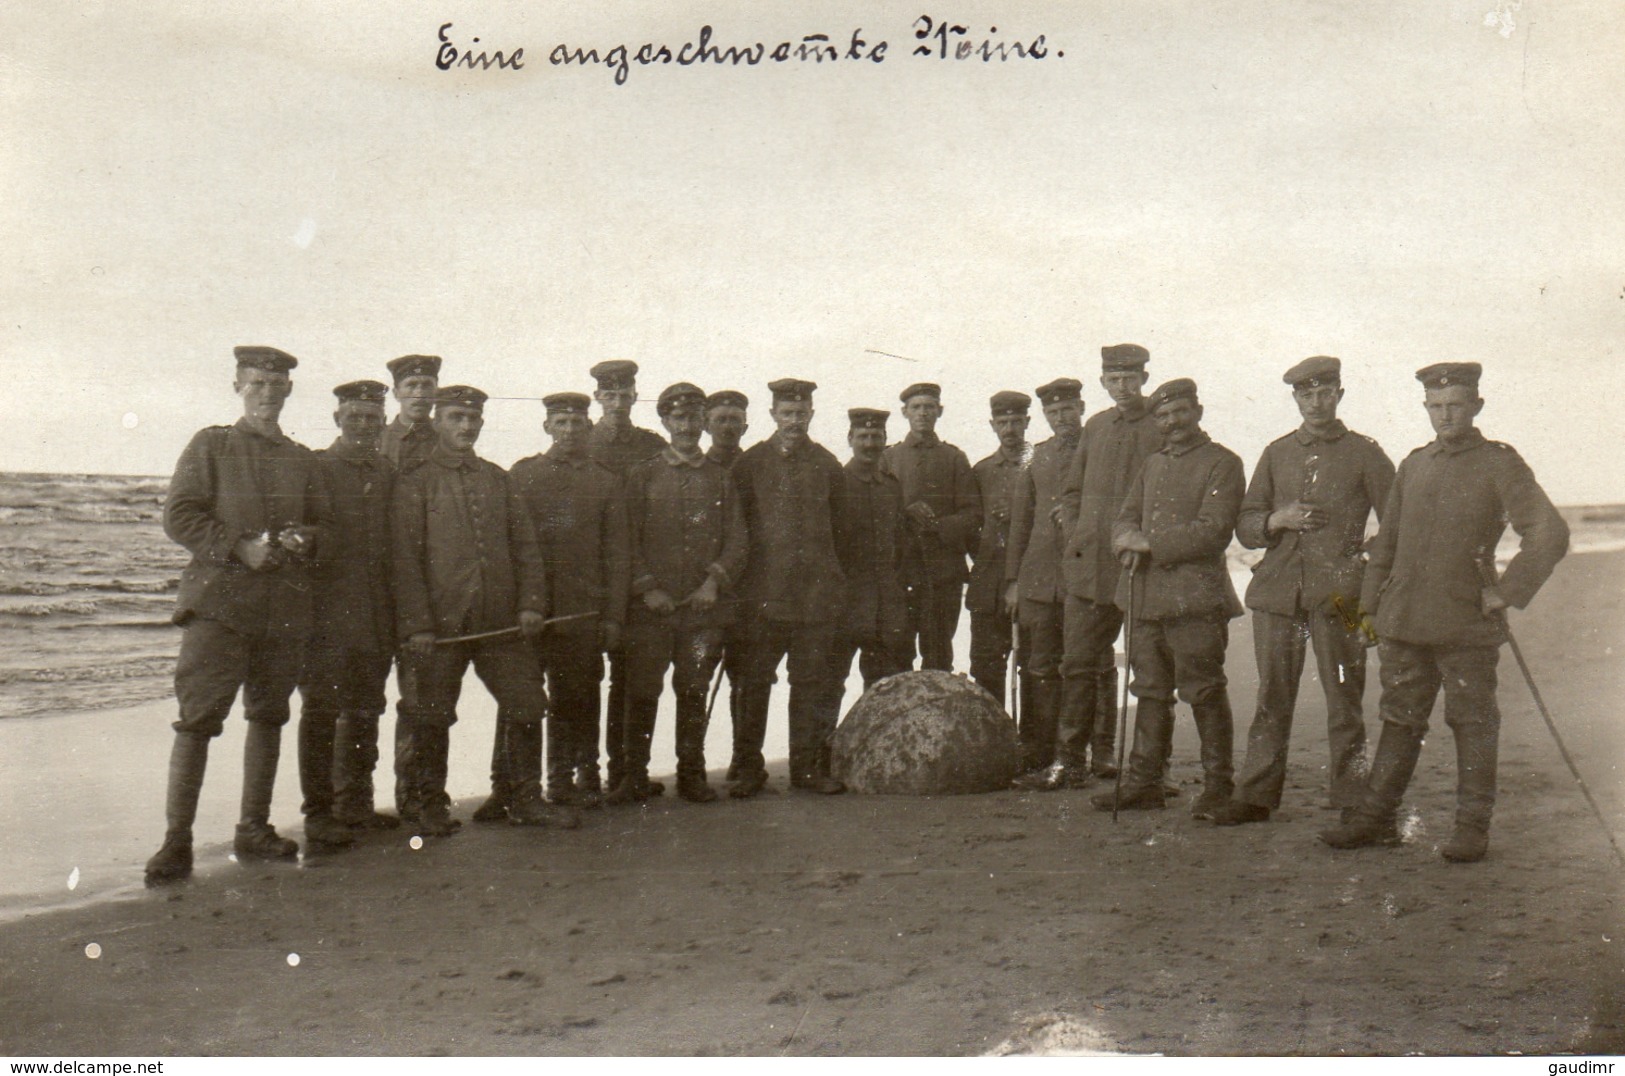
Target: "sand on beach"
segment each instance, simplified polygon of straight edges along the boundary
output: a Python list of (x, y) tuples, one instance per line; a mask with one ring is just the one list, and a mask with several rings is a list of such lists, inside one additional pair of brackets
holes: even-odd
[[(1326, 808), (1324, 707), (1310, 669), (1302, 687), (1285, 802), (1269, 824), (1219, 830), (1186, 815), (1199, 775), (1189, 711), (1181, 706), (1173, 775), (1187, 791), (1169, 810), (1110, 818), (1089, 808), (1087, 791), (938, 798), (820, 797), (782, 791), (751, 802), (691, 806), (666, 797), (644, 807), (596, 811), (573, 833), (473, 827), (414, 851), (403, 834), (376, 835), (356, 850), (295, 866), (216, 863), (185, 887), (46, 910), (17, 893), (0, 932), (0, 1054), (952, 1054), (1041, 1050), (1233, 1054), (1590, 1052), (1625, 1050), (1625, 945), (1620, 866), (1543, 725), (1509, 651), (1502, 654), (1501, 796), (1487, 861), (1450, 866), (1435, 854), (1453, 816), (1454, 745), (1437, 717), (1407, 801), (1409, 840), (1400, 848), (1334, 854), (1313, 837), (1336, 816)], [(86, 890), (118, 896), (158, 833), (165, 736), (117, 731), (167, 719), (158, 703), (121, 716), (102, 734), (71, 733), (69, 718), (37, 723), (34, 742), (0, 733), (9, 778), (0, 799), (10, 860), (18, 838), (46, 842), (22, 856), (61, 876), (75, 859), (116, 864), (81, 876)], [(1573, 554), (1514, 627), (1566, 740), (1615, 832), (1625, 832), (1625, 732), (1615, 717), (1625, 642), (1625, 553)], [(1254, 699), (1251, 635), (1245, 618), (1234, 622), (1229, 660), (1240, 763)], [(241, 728), (212, 757), (207, 831), (230, 834)], [(490, 715), (473, 709), (454, 733), (461, 795), (479, 793)], [(276, 821), (298, 834), (290, 750), (278, 791)], [(129, 849), (106, 847), (131, 812), (144, 818)], [(712, 735), (712, 764), (725, 762), (726, 721), (718, 716)], [(70, 738), (82, 768), (54, 763)], [(1373, 734), (1377, 693), (1374, 669), (1366, 700)]]

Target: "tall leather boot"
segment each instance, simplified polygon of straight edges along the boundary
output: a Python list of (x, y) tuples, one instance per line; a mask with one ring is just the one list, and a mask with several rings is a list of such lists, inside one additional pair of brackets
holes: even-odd
[(1397, 809), (1416, 767), (1425, 733), (1414, 728), (1392, 722), (1384, 722), (1365, 789), (1357, 806), (1349, 810), (1342, 824), (1319, 835), (1323, 842), (1334, 848), (1355, 848), (1378, 844), (1398, 844), (1400, 839), (1396, 824)]
[(1061, 701), (1062, 682), (1058, 676), (1034, 681), (1029, 701), (1025, 701), (1019, 730), (1023, 773), (1045, 770), (1054, 760), (1057, 717)]
[(711, 802), (717, 799), (717, 792), (708, 784), (704, 752), (708, 722), (703, 695), (686, 693), (678, 695), (676, 713), (677, 791), (680, 797), (690, 802), (699, 803)]
[(177, 732), (171, 749), (166, 794), (166, 834), (162, 847), (145, 865), (145, 884), (150, 887), (177, 882), (190, 876), (193, 868), (193, 826), (207, 762), (209, 737), (191, 732)]
[(247, 722), (244, 752), (244, 771), (241, 804), (241, 817), (234, 839), (234, 850), (241, 859), (283, 859), (298, 856), (298, 842), (279, 836), (268, 821), (280, 751), (281, 727), (261, 722)]
[(539, 723), (508, 723), (505, 739), (506, 756), (504, 763), (504, 772), (508, 779), (509, 799), (507, 817), (510, 824), (571, 829), (580, 827), (580, 818), (575, 806), (548, 804), (542, 794), (543, 726)]
[(570, 718), (559, 712), (556, 699), (546, 715), (545, 738), (545, 797), (550, 803), (575, 804), (578, 795), (574, 782), (575, 760), (581, 753), (579, 745), (575, 741)]
[(1192, 707), (1200, 741), (1200, 749), (1204, 778), (1204, 789), (1192, 807), (1192, 816), (1201, 819), (1212, 820), (1215, 811), (1230, 800), (1234, 792), (1233, 769), (1233, 716), (1226, 691)]
[(1091, 772), (1099, 778), (1115, 778), (1117, 774), (1115, 755), (1117, 728), (1119, 720), (1118, 702), (1119, 676), (1114, 660), (1109, 667), (1102, 667), (1095, 687), (1094, 722), (1090, 740)]
[(826, 795), (839, 794), (845, 791), (845, 785), (831, 776), (827, 768), (829, 755), (825, 751), (831, 728), (827, 721), (831, 712), (827, 709), (827, 696), (822, 695), (818, 685), (792, 683), (789, 700), (791, 741), (790, 746), (791, 783), (794, 788)]
[(491, 766), (491, 793), (471, 816), (476, 823), (491, 823), (503, 821), (508, 818), (511, 799), (511, 790), (507, 767), (509, 747), (507, 741), (510, 731), (510, 721), (504, 716), (499, 706), (493, 742)]
[(633, 698), (629, 700), (624, 749), (622, 780), (605, 796), (605, 803), (622, 804), (647, 800), (651, 794), (648, 767), (658, 711), (659, 698)]
[(375, 811), (373, 775), (378, 759), (379, 715), (361, 711), (341, 711), (335, 729), (334, 776), (335, 797), (333, 814), (337, 820), (349, 826), (370, 829), (392, 829), (399, 825), (399, 819)]
[(771, 684), (747, 684), (742, 689), (742, 720), (735, 726), (736, 781), (729, 792), (730, 797), (741, 799), (755, 796), (766, 787), (767, 779), (762, 751), (765, 735)]
[(302, 709), (297, 729), (297, 755), (307, 847), (333, 849), (348, 847), (355, 839), (349, 827), (334, 818), (334, 764), (337, 715), (330, 712), (314, 711), (307, 706)]
[(1115, 789), (1098, 794), (1091, 801), (1099, 810), (1126, 809), (1154, 809), (1165, 807), (1165, 794), (1162, 784), (1162, 774), (1171, 751), (1173, 720), (1173, 703), (1167, 700), (1140, 698), (1137, 707), (1129, 769), (1122, 779), (1122, 795), (1118, 797)]
[(420, 832), (430, 836), (448, 836), (460, 829), (461, 823), (450, 815), (450, 798), (447, 792), (447, 779), (449, 748), (449, 726), (422, 725), (414, 733), (418, 742), (417, 761), (417, 774), (419, 781), (419, 797), (422, 807)]
[(1477, 862), (1487, 853), (1488, 833), (1497, 790), (1498, 742), (1499, 724), (1485, 722), (1460, 723), (1453, 728), (1457, 757), (1457, 808), (1453, 835), (1439, 851), (1443, 858), (1453, 862)]
[(1017, 789), (1031, 791), (1051, 791), (1084, 787), (1090, 779), (1087, 756), (1088, 744), (1092, 734), (1094, 719), (1094, 692), (1086, 676), (1062, 676), (1058, 700), (1054, 760), (1046, 769), (1020, 777), (1012, 785)]

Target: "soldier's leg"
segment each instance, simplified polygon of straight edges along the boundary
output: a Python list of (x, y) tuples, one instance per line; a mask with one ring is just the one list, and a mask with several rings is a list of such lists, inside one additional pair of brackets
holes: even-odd
[(1006, 666), (1011, 648), (1010, 641), (1010, 620), (996, 612), (981, 613), (971, 612), (970, 678), (1004, 706), (1007, 674)]
[(1035, 786), (1048, 790), (1083, 785), (1089, 779), (1088, 750), (1096, 722), (1095, 707), (1099, 676), (1099, 651), (1115, 637), (1122, 622), (1122, 613), (1114, 607), (1100, 605), (1068, 594), (1066, 599), (1063, 626), (1063, 652), (1060, 665), (1061, 685), (1058, 709), (1055, 760), (1051, 768)]
[(1304, 615), (1284, 615), (1261, 610), (1251, 611), (1259, 692), (1254, 717), (1248, 733), (1246, 754), (1236, 783), (1235, 801), (1271, 811), (1279, 807), (1285, 778), (1291, 725), (1310, 627)]
[(610, 683), (604, 719), (604, 748), (607, 766), (606, 781), (608, 787), (614, 788), (625, 774), (625, 761), (627, 697), (626, 685), (629, 672), (630, 642), (623, 637), (621, 648), (608, 652), (609, 676)]
[(296, 687), (304, 650), (303, 637), (267, 635), (255, 640), (243, 689), (246, 728), (241, 816), (234, 841), (234, 849), (240, 858), (290, 858), (297, 855), (298, 843), (278, 835), (268, 821), (280, 753), (281, 731), (290, 719), (289, 699)]
[(534, 650), (526, 640), (509, 638), (474, 643), (472, 658), (475, 671), (507, 718), (503, 736), (506, 755), (503, 766), (509, 787), (508, 822), (517, 825), (550, 825), (562, 828), (576, 828), (580, 823), (574, 807), (555, 807), (544, 802), (541, 789), (544, 722), (548, 708), (544, 678)]
[(558, 791), (568, 793), (570, 801), (578, 806), (597, 805), (598, 793), (575, 784), (575, 762), (589, 750), (595, 753), (603, 662), (595, 636), (588, 631), (571, 635), (561, 635), (544, 642), (554, 647), (557, 656), (548, 669), (551, 706), (548, 719), (548, 793), (551, 800), (557, 783)]
[(387, 707), (385, 688), (393, 659), (390, 654), (371, 651), (350, 651), (347, 660), (347, 672), (340, 713), (335, 733), (335, 794), (334, 817), (347, 825), (381, 829), (396, 828), (399, 819), (375, 811), (373, 776), (379, 757), (378, 743), (380, 718)]
[(346, 649), (338, 642), (316, 638), (308, 646), (299, 684), (301, 710), (297, 730), (297, 755), (307, 847), (320, 849), (343, 848), (355, 840), (348, 826), (334, 818), (336, 734), (338, 722), (343, 711), (345, 682), (347, 678)]
[(704, 751), (708, 720), (706, 709), (708, 691), (712, 676), (721, 658), (722, 631), (718, 628), (707, 627), (680, 631), (674, 647), (673, 688), (677, 700), (675, 725), (678, 795), (690, 802), (701, 803), (714, 801), (718, 796), (708, 783)]
[(1031, 705), (1023, 705), (1019, 730), (1022, 772), (1042, 770), (1054, 760), (1056, 748), (1056, 724), (1061, 700), (1062, 680), (1060, 672), (1064, 640), (1064, 607), (1061, 603), (1036, 601), (1023, 598), (1020, 603), (1020, 617), (1028, 642), (1023, 676), (1033, 683)]
[(874, 643), (864, 646), (853, 636), (844, 631), (838, 631), (832, 635), (830, 646), (826, 656), (827, 670), (824, 694), (824, 721), (833, 726), (839, 723), (854, 656), (860, 653), (859, 664), (867, 688), (871, 672), (886, 664), (883, 649)]
[(844, 791), (844, 787), (829, 775), (828, 743), (835, 726), (832, 715), (821, 700), (827, 696), (830, 671), (828, 654), (833, 644), (834, 625), (830, 622), (796, 624), (790, 635), (788, 661), (791, 774), (792, 786), (827, 794)]
[(767, 782), (763, 752), (771, 690), (779, 663), (790, 648), (790, 626), (778, 622), (761, 620), (754, 623), (755, 630), (747, 648), (744, 694), (744, 726), (738, 766), (738, 779), (728, 794), (734, 798), (748, 798), (762, 791)]
[(1382, 728), (1367, 782), (1359, 801), (1338, 828), (1320, 833), (1321, 840), (1334, 848), (1350, 848), (1399, 842), (1395, 816), (1417, 763), (1430, 716), (1440, 685), (1440, 673), (1432, 648), (1385, 638), (1380, 644), (1381, 717)]
[(1092, 726), (1089, 736), (1092, 775), (1103, 778), (1116, 777), (1115, 753), (1118, 719), (1118, 698), (1119, 680), (1116, 662), (1115, 643), (1123, 622), (1123, 612), (1114, 606), (1108, 606), (1098, 614), (1108, 618), (1097, 635), (1103, 639), (1095, 666), (1097, 671), (1093, 695)]
[(1165, 631), (1174, 655), (1176, 682), (1179, 696), (1191, 704), (1199, 737), (1205, 788), (1192, 807), (1193, 817), (1210, 819), (1219, 806), (1228, 802), (1233, 794), (1233, 717), (1229, 700), (1224, 662), (1228, 639), (1228, 622), (1222, 615), (1178, 618), (1165, 622)]
[(1337, 808), (1351, 808), (1357, 804), (1366, 775), (1366, 733), (1363, 721), (1363, 699), (1366, 677), (1366, 650), (1358, 626), (1350, 630), (1336, 612), (1316, 611), (1308, 615), (1308, 626), (1327, 706), (1330, 761), (1331, 801)]
[(636, 609), (626, 628), (625, 643), (626, 666), (624, 671), (627, 712), (622, 722), (625, 739), (621, 747), (621, 779), (607, 794), (605, 802), (612, 804), (639, 802), (651, 796), (648, 768), (660, 699), (667, 670), (675, 656), (676, 636), (671, 617), (662, 617)]
[(449, 729), (456, 719), (456, 706), (464, 674), (471, 659), (470, 643), (436, 647), (428, 654), (404, 653), (398, 666), (403, 704), (396, 712), (406, 728), (397, 730), (396, 797), (403, 823), (425, 836), (447, 836), (459, 829), (461, 824), (450, 816), (445, 777), (449, 744)]
[(728, 708), (732, 745), (730, 760), (725, 779), (730, 782), (736, 780), (739, 772), (740, 738), (744, 716), (744, 691), (743, 687), (748, 628), (745, 623), (737, 621), (724, 631), (723, 673), (728, 683)]
[(1166, 622), (1154, 620), (1136, 620), (1128, 629), (1134, 633), (1131, 646), (1133, 660), (1130, 689), (1138, 700), (1131, 753), (1127, 771), (1123, 777), (1121, 798), (1112, 790), (1097, 794), (1092, 801), (1100, 810), (1164, 807), (1163, 773), (1171, 752), (1176, 667), (1174, 654), (1165, 630)]
[(953, 643), (963, 604), (963, 584), (940, 582), (933, 585), (921, 631), (921, 668), (952, 672), (954, 668)]
[(1487, 837), (1497, 793), (1498, 742), (1500, 717), (1496, 696), (1499, 647), (1463, 647), (1438, 650), (1438, 661), (1445, 697), (1444, 718), (1454, 734), (1457, 759), (1457, 806), (1453, 836), (1440, 850), (1446, 859), (1458, 862), (1473, 862), (1482, 859), (1487, 849)]
[[(913, 670), (917, 656), (924, 653), (924, 636), (926, 632), (928, 591), (924, 584), (918, 582), (905, 587), (905, 648), (907, 652), (909, 669)], [(920, 669), (928, 668), (922, 662)]]
[(179, 710), (168, 768), (165, 803), (166, 835), (160, 850), (145, 865), (145, 884), (155, 886), (182, 880), (193, 872), (193, 826), (207, 762), (209, 740), (219, 735), (248, 669), (248, 648), (246, 639), (213, 621), (194, 619), (184, 629), (175, 676), (175, 688)]

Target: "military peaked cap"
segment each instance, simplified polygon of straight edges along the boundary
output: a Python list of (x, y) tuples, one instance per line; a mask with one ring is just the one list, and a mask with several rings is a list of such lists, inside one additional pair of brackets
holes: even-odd
[(1198, 400), (1196, 383), (1188, 378), (1177, 378), (1164, 383), (1156, 388), (1148, 397), (1148, 409), (1153, 413), (1160, 407), (1177, 399), (1188, 398), (1194, 401)]
[(435, 398), (436, 410), (447, 407), (465, 407), (481, 412), (488, 397), (486, 393), (474, 387), (463, 385), (438, 387)]
[(782, 378), (767, 384), (774, 401), (810, 401), (817, 386), (815, 382), (792, 378)]
[(1430, 365), (1419, 370), (1415, 376), (1428, 389), (1447, 387), (1453, 385), (1463, 385), (1476, 390), (1482, 373), (1482, 365), (1475, 362), (1448, 362)]
[(358, 401), (372, 403), (382, 403), (389, 392), (388, 386), (374, 380), (359, 380), (339, 385), (332, 390), (339, 402)]
[(1301, 361), (1289, 369), (1283, 376), (1283, 382), (1294, 387), (1313, 387), (1340, 382), (1340, 359), (1329, 356), (1314, 356)]
[(1065, 400), (1081, 399), (1082, 383), (1076, 379), (1063, 377), (1050, 382), (1036, 389), (1036, 394), (1042, 404), (1046, 405)]
[(616, 359), (599, 362), (590, 368), (589, 373), (595, 380), (600, 388), (619, 388), (632, 386), (639, 369), (637, 363), (631, 360)]
[(1103, 371), (1141, 370), (1148, 363), (1150, 356), (1147, 349), (1137, 344), (1126, 343), (1101, 347), (1102, 365)]
[(730, 389), (713, 392), (705, 401), (707, 409), (726, 406), (742, 409), (748, 409), (749, 404), (748, 397), (742, 392)]
[(580, 413), (585, 414), (590, 410), (591, 399), (587, 394), (576, 392), (559, 392), (544, 397), (542, 402), (548, 414), (561, 413)]
[(1008, 415), (1026, 415), (1030, 409), (1031, 397), (1025, 393), (1009, 390), (1001, 390), (993, 395), (990, 399), (990, 410), (993, 417)]
[(234, 355), (237, 367), (245, 367), (256, 368), (270, 372), (280, 372), (285, 373), (297, 366), (298, 361), (294, 356), (274, 347), (259, 345), (248, 345), (234, 347)]
[(386, 366), (396, 384), (411, 376), (425, 375), (438, 378), (443, 360), (438, 356), (413, 354), (399, 357), (388, 362)]
[(878, 429), (883, 431), (886, 427), (888, 412), (876, 408), (849, 408), (848, 415), (851, 429)]
[(667, 387), (660, 393), (657, 402), (657, 415), (664, 416), (679, 411), (687, 411), (696, 407), (703, 407), (706, 397), (704, 390), (693, 384), (686, 382), (678, 382)]
[(906, 404), (912, 398), (924, 395), (940, 400), (941, 394), (941, 389), (939, 385), (932, 383), (916, 383), (903, 390), (899, 397), (900, 401)]

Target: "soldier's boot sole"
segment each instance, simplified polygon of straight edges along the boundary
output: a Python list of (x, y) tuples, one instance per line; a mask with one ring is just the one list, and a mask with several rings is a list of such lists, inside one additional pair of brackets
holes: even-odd
[(191, 834), (167, 834), (162, 847), (148, 861), (145, 866), (144, 883), (150, 888), (181, 882), (189, 878), (193, 871), (193, 850)]

